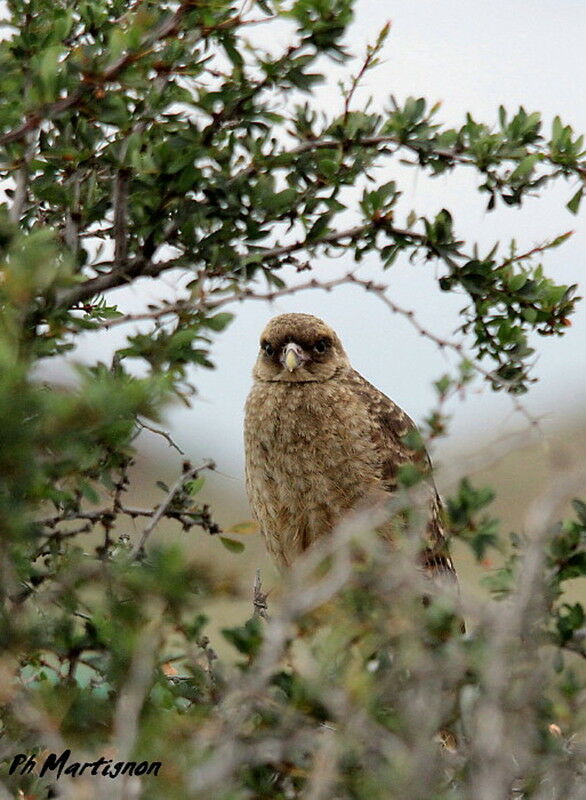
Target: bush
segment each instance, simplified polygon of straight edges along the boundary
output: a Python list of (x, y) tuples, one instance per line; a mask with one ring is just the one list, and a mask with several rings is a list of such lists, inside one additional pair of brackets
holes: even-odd
[[(582, 139), (557, 118), (548, 137), (537, 112), (500, 113), (493, 127), (470, 118), (457, 130), (443, 126), (423, 99), (392, 100), (384, 113), (355, 108), (354, 91), (364, 73), (375, 67), (389, 30), (385, 27), (345, 85), (339, 117), (319, 115), (311, 96), (325, 60), (349, 61), (342, 39), (352, 19), (352, 0), (257, 0), (246, 13), (227, 0), (128, 4), (113, 0), (75, 3), (11, 0), (9, 34), (0, 44), (0, 144), (7, 202), (0, 207), (1, 295), (0, 362), (2, 610), (0, 619), (4, 796), (46, 797), (48, 791), (74, 797), (85, 780), (87, 796), (228, 798), (578, 798), (583, 796), (586, 629), (582, 604), (563, 600), (567, 581), (586, 574), (586, 505), (575, 499), (573, 518), (556, 524), (557, 508), (583, 485), (571, 476), (539, 501), (528, 538), (515, 535), (507, 548), (486, 509), (492, 494), (464, 481), (447, 505), (450, 528), (481, 560), (490, 547), (505, 552), (503, 566), (489, 575), (494, 602), (463, 601), (471, 632), (458, 634), (458, 601), (444, 589), (424, 608), (409, 542), (391, 557), (368, 532), (372, 520), (356, 517), (301, 560), (286, 577), (282, 600), (269, 612), (259, 583), (247, 625), (223, 631), (242, 658), (237, 666), (220, 663), (206, 634), (206, 605), (218, 587), (178, 548), (151, 545), (149, 538), (163, 517), (220, 538), (230, 550), (241, 544), (222, 535), (210, 509), (198, 500), (206, 465), (183, 464), (155, 508), (129, 508), (125, 498), (138, 435), (175, 396), (189, 402), (192, 367), (210, 368), (213, 341), (230, 323), (236, 301), (288, 294), (310, 286), (360, 285), (460, 359), (459, 369), (437, 381), (438, 403), (422, 430), (426, 440), (445, 433), (444, 400), (477, 378), (517, 399), (532, 384), (530, 334), (563, 335), (576, 302), (574, 286), (556, 285), (537, 260), (566, 235), (520, 253), (516, 246), (483, 253), (459, 239), (451, 213), (396, 219), (397, 184), (368, 180), (374, 165), (408, 152), (416, 168), (432, 176), (470, 168), (489, 204), (520, 205), (528, 194), (561, 177), (578, 182), (567, 208), (578, 212), (586, 171)], [(385, 287), (351, 272), (326, 282), (291, 283), (317, 253), (360, 259), (375, 252), (384, 271), (398, 259), (421, 257), (437, 264), (439, 286), (464, 298), (461, 323), (450, 342), (434, 336), (394, 302)], [(79, 368), (71, 391), (45, 385), (38, 377), (46, 360), (74, 351), (82, 336), (141, 321), (145, 325), (105, 362)], [(173, 270), (177, 276), (177, 297), (132, 314), (119, 309), (109, 292)], [(245, 46), (248, 26), (289, 21), (292, 45), (276, 55)], [(18, 753), (43, 761), (71, 749), (63, 774), (13, 767)], [(157, 775), (113, 777), (117, 762), (162, 762)], [(145, 523), (140, 538), (127, 535), (133, 518)], [(84, 544), (90, 531), (101, 535), (93, 550)], [(81, 777), (74, 762), (94, 762)]]

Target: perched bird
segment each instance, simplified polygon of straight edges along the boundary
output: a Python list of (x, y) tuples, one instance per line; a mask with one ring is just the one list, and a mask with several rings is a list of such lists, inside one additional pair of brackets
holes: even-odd
[(404, 435), (416, 430), (413, 422), (400, 408), (352, 368), (338, 336), (325, 322), (309, 314), (291, 313), (272, 318), (261, 335), (260, 350), (253, 372), (254, 384), (247, 399), (245, 421), (246, 482), (249, 499), (270, 553), (280, 565), (287, 566), (316, 540), (329, 533), (349, 511), (396, 491), (400, 466), (411, 463), (423, 469), (429, 490), (429, 523), (420, 556), (421, 565), (427, 573), (455, 575), (441, 523), (441, 504), (430, 473), (430, 463), (425, 449), (406, 444)]

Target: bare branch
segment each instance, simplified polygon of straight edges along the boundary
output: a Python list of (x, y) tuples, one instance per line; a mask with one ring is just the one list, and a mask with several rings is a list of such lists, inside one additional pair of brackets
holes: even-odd
[[(388, 297), (387, 291), (389, 287), (371, 280), (359, 278), (353, 273), (348, 273), (342, 277), (328, 281), (320, 281), (313, 279), (303, 283), (278, 289), (265, 293), (256, 293), (248, 289), (215, 300), (203, 299), (197, 302), (183, 300), (146, 312), (126, 315), (102, 321), (96, 325), (96, 329), (108, 329), (117, 325), (156, 319), (184, 312), (209, 311), (233, 303), (251, 299), (271, 302), (280, 297), (288, 296), (309, 289), (320, 289), (328, 291), (345, 284), (355, 284), (374, 294), (394, 313), (405, 318), (418, 333), (433, 342), (441, 349), (447, 349), (457, 353), (460, 358), (467, 360), (475, 371), (489, 381), (504, 388), (512, 388), (515, 384), (483, 366), (468, 354), (462, 343), (446, 339), (435, 334), (420, 323), (412, 310), (403, 308)], [(539, 420), (528, 411), (514, 394), (508, 393), (515, 409), (524, 416), (536, 430), (540, 429)]]
[(262, 591), (261, 569), (257, 569), (255, 575), (255, 580), (253, 586), (253, 616), (268, 619), (268, 608), (267, 599), (268, 595)]
[[(84, 282), (75, 288), (61, 293), (58, 297), (59, 306), (70, 307), (110, 290), (129, 283), (140, 277), (157, 277), (165, 271), (178, 266), (177, 260), (156, 263), (145, 261), (143, 257), (138, 257), (128, 263)], [(112, 267), (117, 266), (112, 261)]]
[(197, 476), (202, 470), (207, 469), (211, 470), (215, 469), (215, 463), (209, 460), (196, 467), (190, 467), (179, 477), (168, 493), (165, 499), (158, 507), (149, 523), (145, 528), (138, 542), (131, 551), (131, 557), (135, 559), (141, 556), (144, 550), (145, 543), (154, 530), (173, 501), (176, 495), (182, 488), (187, 481)]
[(180, 448), (178, 444), (173, 440), (169, 433), (161, 429), (155, 428), (149, 425), (141, 420), (137, 420), (137, 424), (142, 428), (154, 434), (158, 435), (162, 437), (168, 442), (169, 446), (173, 448), (181, 455), (185, 455), (184, 451)]

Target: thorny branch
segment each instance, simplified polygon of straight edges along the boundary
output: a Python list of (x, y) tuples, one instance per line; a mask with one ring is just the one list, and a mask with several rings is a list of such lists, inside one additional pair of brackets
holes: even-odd
[(183, 487), (186, 482), (198, 476), (199, 472), (205, 469), (215, 470), (215, 462), (208, 460), (195, 467), (188, 467), (178, 479), (169, 491), (166, 497), (156, 510), (153, 515), (151, 520), (144, 529), (139, 540), (135, 545), (131, 552), (131, 557), (135, 559), (141, 557), (144, 551), (144, 545), (172, 503), (175, 497)]
[[(462, 359), (468, 361), (477, 373), (487, 380), (506, 388), (515, 384), (483, 366), (468, 355), (462, 343), (440, 337), (421, 324), (412, 309), (406, 309), (391, 300), (387, 294), (388, 286), (368, 279), (363, 279), (351, 272), (339, 278), (328, 281), (320, 281), (313, 279), (296, 285), (273, 290), (265, 293), (257, 293), (250, 289), (235, 292), (228, 296), (212, 300), (206, 297), (198, 301), (182, 300), (145, 312), (120, 316), (97, 323), (94, 329), (109, 329), (116, 325), (152, 320), (158, 320), (166, 316), (188, 312), (213, 310), (226, 305), (251, 299), (271, 302), (281, 297), (287, 296), (309, 289), (319, 289), (330, 291), (339, 286), (351, 284), (357, 285), (378, 297), (391, 312), (405, 318), (417, 332), (437, 345), (441, 350), (445, 349), (453, 351)], [(510, 393), (511, 400), (516, 410), (523, 414), (535, 429), (539, 429), (539, 421), (531, 415), (515, 395)]]
[[(115, 268), (111, 271), (90, 279), (71, 290), (64, 292), (59, 299), (59, 305), (66, 307), (72, 306), (112, 289), (123, 285), (138, 277), (157, 277), (165, 271), (184, 265), (185, 256), (165, 261), (154, 262), (141, 256), (126, 265), (120, 265), (115, 261), (110, 264)], [(352, 241), (370, 231), (384, 230), (387, 234), (410, 240), (424, 246), (428, 240), (422, 233), (394, 227), (388, 220), (378, 219), (340, 231), (331, 232), (311, 242), (302, 239), (286, 245), (282, 245), (259, 251), (263, 261), (269, 261), (281, 258), (303, 250), (312, 250), (317, 247), (340, 243), (346, 239)]]
[(171, 448), (175, 449), (180, 455), (185, 455), (185, 453), (180, 447), (173, 439), (168, 432), (162, 429), (156, 428), (151, 426), (142, 420), (136, 420), (139, 427), (148, 431), (156, 435), (160, 436), (166, 440)]
[[(197, 508), (196, 514), (188, 507), (173, 507), (173, 503), (187, 481), (197, 476), (204, 469), (215, 469), (215, 463), (210, 460), (192, 468), (186, 461), (184, 472), (168, 492), (162, 503), (153, 509), (133, 507), (122, 504), (120, 497), (120, 488), (116, 486), (114, 504), (98, 509), (75, 509), (38, 519), (35, 524), (48, 531), (42, 535), (45, 541), (32, 558), (36, 559), (51, 552), (50, 542), (71, 538), (81, 533), (91, 532), (95, 525), (101, 524), (108, 531), (112, 530), (119, 515), (135, 519), (141, 517), (150, 518), (150, 522), (146, 525), (137, 544), (131, 551), (132, 558), (141, 557), (146, 541), (163, 517), (176, 520), (186, 529), (199, 525), (211, 534), (218, 533), (221, 529), (212, 519), (207, 504)], [(81, 520), (86, 523), (71, 529), (61, 529), (62, 525)]]

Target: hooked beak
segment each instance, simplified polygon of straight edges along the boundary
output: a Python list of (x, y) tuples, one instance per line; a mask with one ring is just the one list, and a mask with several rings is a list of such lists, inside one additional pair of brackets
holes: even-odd
[(304, 363), (308, 359), (300, 346), (293, 342), (289, 342), (283, 349), (281, 356), (281, 362), (289, 372), (292, 372)]

